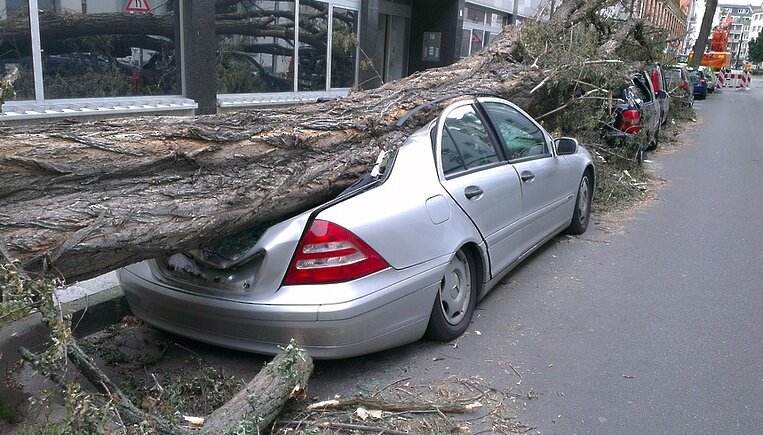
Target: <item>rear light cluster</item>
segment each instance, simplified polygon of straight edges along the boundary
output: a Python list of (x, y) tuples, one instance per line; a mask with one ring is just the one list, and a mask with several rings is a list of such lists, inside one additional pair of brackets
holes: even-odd
[(315, 220), (300, 241), (284, 280), (285, 285), (323, 284), (350, 281), (379, 271), (388, 268), (389, 264), (365, 242), (347, 229), (331, 222), (320, 220)]
[(640, 122), (641, 114), (638, 109), (627, 109), (622, 112), (620, 130), (626, 133), (637, 134), (640, 130)]
[(680, 89), (685, 90), (689, 89), (688, 88), (688, 82), (686, 80), (682, 80), (681, 82)]

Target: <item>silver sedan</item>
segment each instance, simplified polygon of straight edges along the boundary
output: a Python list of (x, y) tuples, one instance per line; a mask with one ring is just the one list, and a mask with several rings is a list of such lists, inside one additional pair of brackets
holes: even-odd
[(553, 139), (535, 120), (510, 102), (498, 98), (468, 97), (447, 106), (440, 116), (415, 133), (394, 151), (383, 153), (367, 177), (334, 200), (266, 228), (255, 228), (206, 248), (142, 262), (119, 270), (119, 279), (133, 313), (154, 326), (180, 335), (222, 346), (260, 353), (275, 353), (293, 338), (315, 358), (343, 358), (377, 351), (427, 338), (446, 341), (459, 337), (471, 322), (476, 303), (525, 257), (561, 231), (579, 235), (587, 229), (595, 177), (594, 165), (588, 152), (572, 138)]

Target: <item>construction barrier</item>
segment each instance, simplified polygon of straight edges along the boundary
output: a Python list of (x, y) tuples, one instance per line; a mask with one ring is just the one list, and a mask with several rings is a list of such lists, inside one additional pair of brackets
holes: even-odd
[(749, 90), (751, 79), (751, 73), (740, 70), (726, 70), (717, 74), (718, 80), (722, 88), (731, 88), (739, 90)]

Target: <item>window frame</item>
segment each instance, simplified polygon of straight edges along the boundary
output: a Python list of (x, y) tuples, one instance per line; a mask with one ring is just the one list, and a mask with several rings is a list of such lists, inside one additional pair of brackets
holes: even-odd
[[(557, 157), (556, 150), (553, 144), (553, 138), (533, 117), (513, 103), (509, 101), (493, 97), (472, 97), (452, 104), (442, 111), (431, 129), (430, 133), (435, 161), (439, 178), (443, 180), (449, 180), (500, 166), (512, 166), (519, 163), (530, 161)], [(496, 150), (499, 161), (469, 169), (458, 171), (447, 175), (443, 173), (442, 154), (442, 137), (445, 121), (450, 113), (465, 105), (472, 105), (485, 126), (493, 146)], [(496, 103), (504, 105), (512, 109), (535, 125), (543, 135), (548, 152), (540, 155), (531, 156), (510, 160), (506, 154), (507, 149), (491, 118), (485, 108), (483, 103)]]
[[(529, 161), (556, 157), (556, 151), (553, 145), (553, 139), (543, 126), (539, 123), (530, 115), (514, 104), (508, 101), (496, 98), (488, 97), (477, 98), (477, 102), (489, 120), (490, 127), (500, 144), (506, 160), (509, 164), (514, 164)], [(521, 116), (530, 121), (541, 133), (543, 137), (547, 151), (546, 153), (513, 159), (510, 159), (507, 153), (509, 149), (502, 136), (497, 130), (496, 124), (485, 106), (488, 103), (493, 103), (505, 106), (515, 111)]]
[[(484, 113), (474, 98), (469, 98), (455, 103), (446, 108), (439, 116), (431, 132), (433, 143), (433, 152), (436, 163), (438, 175), (442, 180), (448, 180), (486, 170), (492, 168), (508, 164), (505, 154), (496, 136), (490, 120), (486, 118)], [(483, 124), (498, 159), (497, 161), (491, 163), (457, 171), (446, 175), (443, 170), (442, 155), (442, 137), (445, 130), (445, 121), (452, 112), (465, 106), (471, 106), (478, 117)]]

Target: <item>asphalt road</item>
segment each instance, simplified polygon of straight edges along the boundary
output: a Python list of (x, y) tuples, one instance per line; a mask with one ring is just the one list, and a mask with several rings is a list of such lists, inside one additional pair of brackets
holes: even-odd
[(545, 434), (746, 434), (763, 433), (763, 243), (763, 81), (759, 78), (748, 92), (725, 91), (695, 104), (701, 119), (688, 134), (690, 143), (669, 152), (662, 151), (647, 157), (666, 181), (656, 200), (634, 212), (633, 219), (618, 226), (602, 220), (581, 238), (559, 237), (517, 269), (479, 305), (476, 319), (457, 345), (422, 342), (367, 357), (335, 362), (319, 362), (311, 384), (313, 393), (324, 397), (366, 391), (407, 376), (414, 382), (447, 378), (479, 376), (496, 389), (538, 398), (517, 400), (520, 420)]

